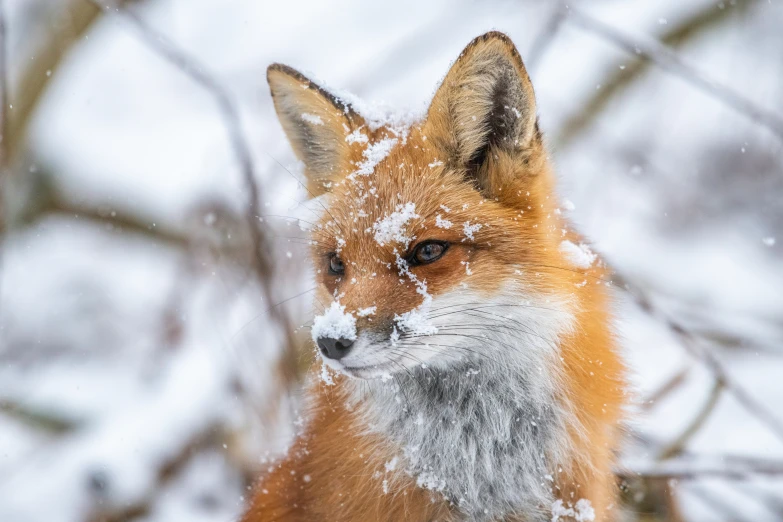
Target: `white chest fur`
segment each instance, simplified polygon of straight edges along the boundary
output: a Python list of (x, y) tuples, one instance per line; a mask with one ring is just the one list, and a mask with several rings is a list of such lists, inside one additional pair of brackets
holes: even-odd
[[(391, 494), (396, 472), (414, 477), (418, 485), (443, 496), (459, 507), (469, 520), (494, 520), (512, 513), (525, 513), (530, 520), (545, 519), (552, 504), (552, 476), (558, 467), (569, 460), (567, 425), (575, 421), (560, 392), (560, 382), (558, 338), (570, 324), (571, 315), (550, 304), (522, 306), (506, 301), (488, 305), (495, 317), (466, 334), (453, 337), (444, 335), (447, 327), (441, 326), (438, 333), (426, 339), (429, 344), (441, 346), (442, 358), (430, 358), (428, 364), (411, 367), (390, 379), (356, 383), (350, 402), (368, 431), (383, 434), (399, 452), (399, 459), (381, 471), (387, 482), (384, 488)], [(477, 324), (476, 317), (455, 313), (449, 319), (451, 324)]]

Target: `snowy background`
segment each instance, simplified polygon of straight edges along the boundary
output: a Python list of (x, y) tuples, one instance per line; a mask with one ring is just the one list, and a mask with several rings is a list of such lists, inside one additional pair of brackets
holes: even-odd
[[(10, 92), (5, 146), (0, 288), (0, 520), (9, 522), (232, 521), (240, 511), (252, 479), (284, 444), (296, 416), (289, 400), (312, 352), (304, 334), (282, 327), (269, 308), (285, 312), (294, 327), (311, 318), (310, 280), (302, 232), (286, 219), (306, 197), (293, 178), (298, 169), (277, 121), (265, 81), (266, 65), (279, 60), (329, 84), (402, 110), (422, 111), (451, 62), (471, 38), (492, 28), (508, 32), (526, 59), (537, 93), (541, 118), (561, 180), (561, 194), (574, 203), (573, 218), (617, 272), (619, 326), (632, 373), (634, 412), (622, 471), (626, 520), (768, 521), (783, 520), (783, 131), (783, 1), (597, 0), (572, 3), (524, 0), (358, 1), (148, 0), (123, 3), (220, 84), (238, 107), (260, 189), (261, 224), (275, 272), (259, 275), (253, 264), (252, 239), (245, 214), (249, 195), (214, 96), (150, 47), (150, 38), (120, 13), (102, 14), (86, 0), (4, 0)], [(673, 73), (639, 57), (658, 41), (688, 66)], [(735, 101), (734, 95), (766, 114), (766, 125)], [(686, 78), (694, 71), (712, 82), (699, 88)], [(640, 46), (623, 49), (613, 30)], [(298, 346), (300, 355), (283, 357), (287, 345)]]

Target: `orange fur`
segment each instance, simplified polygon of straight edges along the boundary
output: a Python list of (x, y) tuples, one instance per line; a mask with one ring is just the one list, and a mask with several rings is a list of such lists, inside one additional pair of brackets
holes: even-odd
[[(604, 269), (597, 263), (588, 268), (577, 268), (565, 262), (559, 246), (564, 239), (581, 242), (559, 213), (553, 173), (536, 123), (533, 90), (516, 49), (504, 34), (490, 33), (473, 41), (458, 59), (434, 99), (426, 119), (414, 127), (373, 170), (374, 183), (357, 185), (346, 178), (363, 159), (364, 146), (346, 141), (345, 135), (360, 129), (372, 142), (397, 136), (392, 128), (370, 131), (361, 115), (286, 66), (272, 65), (268, 73), (278, 114), (298, 156), (305, 162), (311, 193), (331, 192), (328, 213), (314, 234), (313, 258), (317, 268), (323, 268), (327, 254), (338, 250), (347, 265), (345, 278), (338, 279), (321, 270), (317, 301), (328, 304), (339, 291), (341, 304), (351, 311), (376, 306), (375, 315), (357, 318), (357, 330), (376, 328), (423, 302), (414, 282), (401, 278), (394, 266), (398, 244), (377, 245), (369, 232), (377, 219), (394, 211), (396, 204), (414, 200), (418, 217), (407, 225), (416, 240), (439, 239), (451, 245), (439, 262), (415, 267), (416, 277), (427, 282), (427, 292), (436, 296), (452, 291), (467, 279), (466, 266), (471, 267), (470, 288), (489, 296), (513, 279), (541, 294), (568, 299), (573, 307), (574, 327), (559, 339), (563, 386), (559, 399), (580, 421), (570, 430), (572, 460), (556, 464), (553, 485), (556, 497), (569, 504), (581, 498), (590, 499), (598, 520), (611, 520), (616, 491), (612, 469), (624, 399), (623, 366), (617, 354)], [(389, 495), (380, 493), (384, 465), (394, 453), (379, 435), (368, 435), (359, 418), (345, 405), (345, 377), (337, 377), (335, 386), (327, 386), (314, 377), (308, 391), (310, 402), (307, 425), (286, 456), (262, 478), (243, 522), (326, 520), (461, 520), (459, 510), (437, 495), (416, 486), (414, 479), (403, 479)], [(472, 164), (472, 153), (490, 138), (481, 127), (471, 127), (474, 114), (495, 116), (482, 93), (493, 88), (482, 75), (498, 61), (511, 66), (519, 77), (517, 117), (500, 121), (501, 127), (515, 126), (516, 143), (494, 142), (479, 164)], [(451, 210), (447, 218), (456, 223), (479, 221), (483, 226), (475, 241), (466, 241), (459, 227), (438, 228), (434, 224), (444, 205)], [(297, 121), (298, 111), (319, 117), (323, 124), (308, 126)], [(367, 216), (361, 214), (357, 204), (372, 185), (376, 191), (366, 199)], [(466, 172), (473, 172), (474, 183), (465, 183)], [(513, 519), (526, 520), (524, 513), (515, 513)], [(514, 268), (528, 267), (522, 277)]]

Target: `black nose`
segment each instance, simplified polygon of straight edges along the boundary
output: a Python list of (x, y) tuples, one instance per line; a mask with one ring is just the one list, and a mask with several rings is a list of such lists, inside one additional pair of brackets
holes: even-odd
[(338, 360), (347, 355), (355, 341), (343, 338), (336, 339), (332, 338), (318, 338), (317, 343), (322, 354), (327, 358)]

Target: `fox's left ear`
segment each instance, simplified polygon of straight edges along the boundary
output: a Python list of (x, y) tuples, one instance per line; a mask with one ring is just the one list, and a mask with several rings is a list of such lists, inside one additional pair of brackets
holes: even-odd
[(350, 170), (349, 158), (350, 146), (346, 141), (347, 136), (365, 122), (348, 104), (330, 93), (294, 69), (281, 64), (273, 64), (267, 68), (267, 78), (278, 117), (296, 155), (305, 165), (305, 173), (308, 179), (308, 188), (313, 195), (317, 196), (326, 191), (333, 174)]
[(464, 50), (451, 68), (435, 95), (428, 111), (425, 126), (425, 134), (442, 151), (451, 168), (464, 170), (466, 177), (473, 179), (482, 191), (491, 191), (490, 169), (487, 164), (500, 152), (513, 155), (528, 152), (539, 139), (536, 120), (536, 105), (533, 87), (519, 54), (509, 37), (500, 32), (489, 32), (473, 40)]

